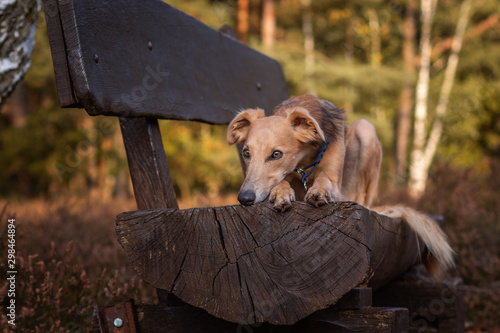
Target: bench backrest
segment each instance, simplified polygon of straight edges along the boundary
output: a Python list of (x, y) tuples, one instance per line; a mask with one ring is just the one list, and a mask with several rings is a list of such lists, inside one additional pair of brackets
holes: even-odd
[(43, 0), (60, 104), (64, 107), (84, 107), (90, 115), (110, 115), (120, 117), (120, 123), (136, 199), (139, 209), (178, 207), (170, 176), (158, 125), (157, 118), (199, 121), (216, 124), (228, 124), (239, 109), (261, 107), (269, 114), (275, 106), (288, 97), (286, 82), (278, 62), (239, 42), (227, 33), (215, 30), (184, 13), (159, 0)]
[(269, 112), (289, 95), (280, 65), (274, 60), (239, 42), (227, 34), (213, 29), (184, 13), (159, 0), (44, 0), (44, 7), (53, 57), (60, 103), (64, 107), (84, 107), (90, 115), (110, 115), (122, 117), (144, 117), (201, 121), (216, 124), (228, 124), (240, 108), (260, 107)]

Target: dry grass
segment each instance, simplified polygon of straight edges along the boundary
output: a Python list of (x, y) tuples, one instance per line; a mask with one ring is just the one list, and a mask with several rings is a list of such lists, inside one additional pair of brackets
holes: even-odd
[[(154, 289), (141, 281), (129, 265), (125, 254), (116, 240), (114, 230), (114, 216), (123, 211), (134, 209), (134, 202), (120, 201), (104, 203), (96, 201), (76, 200), (70, 199), (49, 203), (42, 200), (10, 204), (1, 218), (1, 233), (5, 233), (7, 218), (16, 217), (16, 262), (17, 266), (16, 293), (17, 314), (15, 332), (87, 332), (91, 326), (93, 308), (97, 304), (106, 305), (133, 298), (137, 301), (150, 303), (154, 301)], [(14, 331), (7, 323), (7, 318), (2, 314), (0, 322), (5, 332)], [(7, 284), (3, 284), (0, 294), (0, 301), (4, 306), (8, 300), (5, 293)], [(7, 253), (6, 242), (2, 241), (0, 248), (1, 253)], [(7, 271), (6, 264), (3, 259), (0, 265), (1, 271)]]
[[(97, 304), (106, 305), (133, 298), (138, 302), (156, 302), (154, 289), (140, 280), (130, 266), (124, 252), (116, 240), (114, 225), (115, 216), (124, 211), (136, 209), (133, 200), (121, 200), (107, 201), (74, 199), (70, 197), (50, 202), (39, 200), (8, 204), (5, 213), (1, 212), (6, 203), (0, 202), (0, 228), (1, 235), (0, 252), (7, 253), (5, 238), (7, 218), (16, 217), (17, 296), (17, 332), (89, 332), (93, 308)], [(434, 172), (426, 196), (418, 203), (413, 203), (427, 213), (445, 215), (447, 232), (457, 253), (457, 270), (451, 274), (461, 276), (466, 285), (467, 318), (472, 332), (500, 330), (498, 315), (500, 311), (500, 230), (499, 218), (500, 196), (500, 181), (493, 170), (490, 176), (478, 174), (473, 170), (461, 171), (441, 164)], [(235, 195), (229, 195), (225, 197), (211, 198), (200, 197), (181, 202), (180, 207), (220, 205), (235, 203)], [(381, 201), (388, 203), (411, 201), (404, 192), (385, 193)], [(5, 282), (0, 293), (0, 301), (4, 309), (8, 299), (5, 295), (6, 286)], [(2, 314), (0, 322), (5, 332), (13, 331), (6, 323), (6, 317)], [(0, 270), (7, 271), (6, 263), (4, 259), (0, 263)]]

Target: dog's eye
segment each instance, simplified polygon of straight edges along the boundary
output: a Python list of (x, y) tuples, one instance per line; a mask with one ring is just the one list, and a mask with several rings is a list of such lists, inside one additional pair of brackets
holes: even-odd
[(250, 156), (250, 152), (248, 148), (244, 148), (246, 149), (243, 149), (242, 154), (244, 158), (249, 158)]
[(283, 153), (281, 151), (277, 150), (275, 150), (274, 152), (273, 150), (272, 157), (274, 159), (278, 159), (282, 157)]

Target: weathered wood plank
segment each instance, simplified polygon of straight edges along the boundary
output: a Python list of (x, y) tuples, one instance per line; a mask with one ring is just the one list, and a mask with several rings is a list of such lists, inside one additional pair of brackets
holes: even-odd
[(172, 333), (197, 332), (243, 332), (266, 333), (316, 333), (339, 332), (355, 332), (372, 333), (389, 332), (400, 333), (408, 331), (408, 310), (403, 308), (374, 308), (370, 307), (356, 310), (333, 311), (329, 309), (318, 312), (292, 326), (278, 326), (265, 323), (259, 323), (251, 325), (244, 325), (228, 322), (209, 315), (202, 310), (191, 307), (166, 307), (151, 305), (142, 305), (137, 307), (138, 319), (141, 332)]
[[(120, 332), (127, 333), (136, 333), (140, 332), (137, 317), (135, 304), (132, 299), (127, 301), (121, 302), (111, 306), (97, 306), (94, 311), (94, 326), (101, 328), (97, 332), (120, 333)], [(121, 327), (115, 327), (114, 322), (118, 317), (121, 321), (122, 325)]]
[[(265, 322), (278, 325), (290, 325), (312, 313), (333, 304), (354, 287), (368, 283), (377, 286), (393, 278), (419, 261), (419, 250), (425, 248), (404, 223), (374, 213), (354, 203), (336, 203), (317, 208), (297, 201), (291, 211), (284, 213), (276, 213), (267, 202), (250, 207), (236, 206), (182, 210), (161, 210), (128, 212), (117, 217), (117, 233), (119, 241), (127, 252), (134, 268), (143, 279), (154, 286), (171, 292), (187, 303), (203, 309), (216, 317), (242, 324)], [(387, 265), (393, 265), (392, 269), (379, 269)]]
[(302, 322), (298, 324), (294, 332), (306, 333), (307, 332), (331, 332), (348, 333), (352, 332), (375, 333), (399, 333), (408, 332), (408, 310), (405, 308), (390, 308), (368, 307), (357, 310), (334, 311), (330, 309), (319, 311)]
[[(219, 124), (229, 123), (240, 108), (260, 107), (270, 112), (277, 105), (288, 97), (287, 87), (280, 65), (274, 60), (233, 39), (226, 34), (213, 29), (159, 0), (146, 0), (139, 2), (132, 0), (105, 1), (101, 0), (70, 0), (60, 2), (59, 7), (73, 92), (78, 102), (92, 115), (110, 115), (126, 117), (138, 116), (171, 119), (196, 120)], [(61, 82), (61, 89), (66, 92), (67, 82)], [(60, 61), (58, 49), (53, 61)], [(53, 41), (58, 35), (60, 31), (54, 31)]]
[[(187, 332), (194, 333), (217, 332), (238, 332), (238, 324), (228, 322), (211, 316), (200, 309), (185, 306), (164, 308), (164, 306), (152, 305), (142, 305), (137, 307), (137, 315), (141, 332), (170, 333), (183, 333)], [(259, 331), (253, 331), (256, 333)]]
[(82, 107), (76, 100), (73, 94), (66, 51), (62, 25), (60, 19), (58, 1), (56, 0), (43, 0), (43, 4), (44, 12), (51, 51), (59, 100), (61, 107)]
[(173, 187), (165, 154), (157, 119), (137, 118), (129, 119), (125, 118), (120, 118), (120, 124), (132, 181), (138, 209), (178, 208), (175, 192)]

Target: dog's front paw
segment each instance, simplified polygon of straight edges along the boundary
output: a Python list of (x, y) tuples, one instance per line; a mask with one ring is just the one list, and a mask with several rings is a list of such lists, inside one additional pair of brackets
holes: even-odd
[(269, 201), (273, 204), (273, 208), (279, 212), (283, 212), (289, 210), (292, 206), (292, 202), (295, 201), (295, 192), (287, 181), (283, 181), (271, 190)]
[(322, 177), (318, 177), (314, 182), (313, 186), (308, 190), (305, 197), (305, 201), (312, 205), (318, 207), (327, 204), (331, 202), (338, 201), (342, 200), (342, 196), (338, 188), (333, 186), (331, 182), (328, 178)]

